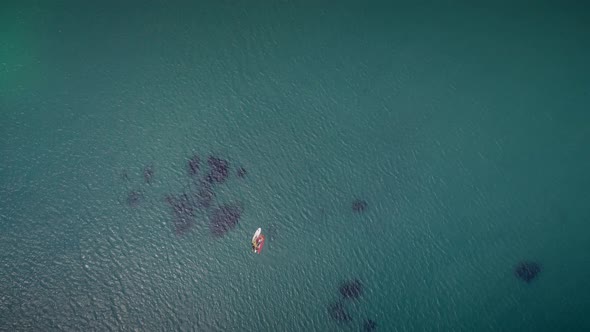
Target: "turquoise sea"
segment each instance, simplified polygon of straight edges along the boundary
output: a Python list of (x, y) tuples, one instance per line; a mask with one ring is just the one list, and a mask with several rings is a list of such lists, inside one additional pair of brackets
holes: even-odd
[[(590, 6), (584, 1), (528, 1), (475, 3), (471, 1), (402, 2), (326, 1), (219, 1), (179, 2), (2, 1), (0, 11), (0, 331), (365, 331), (371, 319), (375, 331), (590, 331), (590, 60)], [(179, 232), (167, 195), (193, 194), (199, 187), (188, 172), (188, 160), (199, 155), (203, 174), (210, 154), (229, 162), (228, 180), (212, 185), (212, 207), (198, 209), (186, 224), (188, 231)], [(222, 237), (213, 236), (210, 226), (215, 209), (228, 204), (240, 207), (240, 221)], [(515, 267), (521, 262), (535, 262), (541, 269), (529, 283), (517, 277)], [(260, 226), (268, 239), (260, 256), (250, 252), (250, 236)], [(342, 283), (357, 279), (361, 285), (358, 298), (344, 299), (338, 290)], [(365, 211), (352, 211), (354, 200), (366, 201)]]

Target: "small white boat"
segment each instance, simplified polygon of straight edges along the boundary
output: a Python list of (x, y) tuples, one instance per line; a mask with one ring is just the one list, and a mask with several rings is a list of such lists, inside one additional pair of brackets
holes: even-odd
[(258, 228), (254, 234), (253, 239), (252, 237), (252, 242), (255, 242), (256, 238), (261, 234), (261, 228)]

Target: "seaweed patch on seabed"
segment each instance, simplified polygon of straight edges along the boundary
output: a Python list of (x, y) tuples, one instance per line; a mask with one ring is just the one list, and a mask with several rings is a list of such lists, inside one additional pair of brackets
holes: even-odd
[(196, 191), (193, 191), (194, 198), (198, 207), (206, 209), (210, 208), (214, 201), (215, 197), (215, 193), (213, 190), (212, 185), (208, 182), (204, 181), (200, 181), (196, 184), (198, 188)]
[[(211, 233), (216, 237), (223, 237), (226, 233), (235, 228), (243, 211), (242, 203), (226, 204), (216, 207), (216, 185), (226, 182), (230, 174), (230, 169), (228, 161), (217, 156), (209, 155), (207, 159), (206, 168), (203, 168), (203, 164), (199, 155), (195, 153), (188, 159), (185, 167), (190, 178), (189, 187), (184, 193), (178, 196), (169, 195), (165, 199), (172, 208), (174, 216), (173, 219), (174, 228), (177, 235), (181, 235), (186, 233), (192, 228), (196, 221), (197, 214), (206, 218), (208, 216)], [(240, 177), (245, 176), (245, 168), (238, 168), (236, 174)]]
[(363, 291), (363, 286), (361, 282), (357, 279), (353, 279), (355, 280), (344, 281), (346, 282), (341, 283), (339, 287), (339, 291), (343, 297), (343, 298), (348, 299), (356, 299), (360, 297), (362, 295)]
[(213, 210), (211, 214), (210, 221), (210, 227), (212, 234), (216, 237), (222, 237), (237, 226), (240, 218), (243, 211), (241, 204), (234, 203), (232, 204), (226, 204), (219, 207)]
[(367, 209), (368, 205), (368, 204), (365, 200), (359, 199), (354, 199), (352, 203), (352, 208), (353, 212), (357, 212), (358, 213), (363, 212)]
[(188, 195), (184, 193), (178, 196), (170, 195), (166, 196), (166, 202), (172, 207), (173, 213), (173, 219), (172, 221), (175, 233), (178, 237), (187, 233), (188, 233), (195, 223), (195, 217), (196, 215), (194, 206)]
[(211, 183), (215, 182), (216, 183), (224, 183), (227, 178), (229, 174), (229, 164), (226, 160), (213, 156), (209, 156), (207, 161), (210, 170), (206, 178), (207, 181)]
[(539, 263), (530, 261), (523, 261), (518, 263), (514, 269), (514, 273), (517, 278), (527, 283), (531, 283), (538, 275), (541, 271), (541, 266)]

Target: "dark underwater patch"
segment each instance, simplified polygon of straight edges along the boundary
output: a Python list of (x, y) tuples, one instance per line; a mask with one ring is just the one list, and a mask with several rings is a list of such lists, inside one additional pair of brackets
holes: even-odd
[(210, 227), (212, 234), (216, 237), (222, 237), (237, 226), (242, 213), (243, 209), (240, 205), (235, 203), (233, 204), (226, 204), (219, 207), (213, 210), (211, 214), (210, 221)]
[(352, 203), (352, 211), (358, 213), (363, 212), (367, 209), (368, 205), (368, 204), (365, 200), (359, 199), (354, 199)]
[(150, 184), (152, 183), (154, 176), (154, 169), (152, 165), (151, 165), (144, 167), (143, 174), (145, 183)]
[(339, 291), (343, 298), (348, 299), (356, 299), (360, 297), (363, 293), (363, 286), (359, 279), (352, 279), (354, 280), (349, 280), (344, 282), (340, 284), (339, 289)]
[(175, 234), (179, 236), (183, 235), (189, 232), (193, 226), (195, 222), (195, 214), (196, 216), (194, 205), (187, 194), (183, 192), (183, 194), (177, 196), (171, 195), (166, 196), (166, 201), (172, 209), (173, 213), (173, 217), (172, 222)]
[(352, 318), (344, 306), (341, 302), (336, 302), (328, 305), (327, 310), (329, 315), (334, 321), (341, 322), (348, 322), (352, 321)]
[(377, 326), (377, 323), (374, 321), (370, 319), (366, 319), (363, 323), (363, 331), (367, 332), (371, 332), (376, 330)]
[(530, 283), (537, 278), (538, 274), (541, 272), (542, 268), (540, 264), (536, 262), (530, 261), (521, 261), (515, 266), (514, 271), (515, 276), (519, 279), (527, 283)]

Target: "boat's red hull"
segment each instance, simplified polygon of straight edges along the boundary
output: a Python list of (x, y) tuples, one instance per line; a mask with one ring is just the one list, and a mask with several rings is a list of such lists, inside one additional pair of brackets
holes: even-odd
[(264, 235), (259, 235), (256, 240), (256, 241), (258, 244), (257, 251), (256, 249), (255, 253), (260, 254), (260, 253), (262, 250), (265, 242), (265, 238)]

